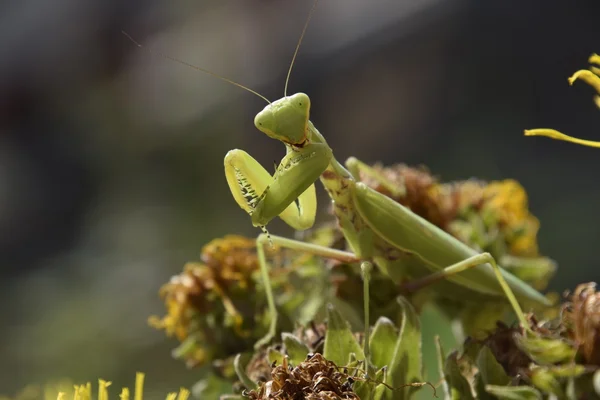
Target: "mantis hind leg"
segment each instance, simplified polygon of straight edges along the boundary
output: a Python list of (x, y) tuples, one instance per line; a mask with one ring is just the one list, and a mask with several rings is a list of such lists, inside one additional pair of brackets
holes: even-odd
[(529, 325), (519, 304), (513, 292), (503, 276), (500, 269), (495, 260), (490, 253), (481, 253), (449, 266), (440, 271), (431, 274), (419, 279), (404, 283), (401, 287), (405, 290), (412, 292), (416, 291), (429, 285), (453, 275), (466, 271), (477, 266), (489, 263), (492, 267), (499, 283), (524, 329), (530, 331)]

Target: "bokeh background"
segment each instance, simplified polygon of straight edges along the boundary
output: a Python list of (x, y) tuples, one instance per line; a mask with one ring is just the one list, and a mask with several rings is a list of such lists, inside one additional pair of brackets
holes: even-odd
[[(235, 87), (139, 48), (120, 33), (123, 29), (147, 47), (209, 69), (258, 90), (270, 99), (280, 98), (292, 54), (312, 0), (117, 1), (113, 0), (24, 0), (0, 5), (0, 351), (0, 393), (11, 394), (28, 383), (66, 377), (81, 381), (109, 378), (118, 386), (131, 383), (137, 370), (146, 371), (149, 392), (192, 385), (200, 376), (169, 357), (175, 343), (146, 325), (147, 316), (164, 312), (156, 290), (188, 261), (197, 259), (200, 247), (210, 239), (229, 233), (254, 235), (259, 233), (233, 201), (225, 183), (222, 160), (228, 149), (243, 148), (269, 167), (283, 156), (282, 145), (261, 135), (253, 126), (253, 117), (265, 105), (262, 100)], [(523, 138), (524, 128), (551, 127), (585, 137), (600, 139), (600, 113), (592, 101), (593, 90), (582, 82), (570, 88), (566, 77), (586, 66), (589, 54), (600, 51), (600, 3), (596, 0), (579, 1), (381, 0), (321, 0), (307, 33), (290, 82), (290, 92), (302, 91), (311, 95), (313, 120), (341, 160), (353, 155), (367, 162), (425, 164), (442, 179), (518, 179), (529, 191), (531, 209), (541, 219), (540, 243), (542, 252), (556, 259), (561, 267), (550, 288), (560, 291), (597, 278), (600, 198), (600, 151), (539, 138)], [(281, 224), (274, 223), (272, 232), (290, 234)]]

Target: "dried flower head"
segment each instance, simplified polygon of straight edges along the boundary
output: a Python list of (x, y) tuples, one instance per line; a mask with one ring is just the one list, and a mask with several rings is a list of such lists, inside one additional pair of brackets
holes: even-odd
[(290, 366), (285, 358), (283, 364), (274, 367), (271, 373), (272, 379), (267, 382), (261, 384), (259, 389), (250, 391), (245, 395), (252, 400), (290, 400), (295, 399), (318, 400), (359, 400), (358, 395), (352, 391), (352, 377), (345, 373), (340, 371), (339, 367), (334, 363), (325, 359), (320, 353), (309, 355), (306, 360), (295, 367)]
[[(218, 348), (225, 354), (230, 353), (220, 345), (228, 342), (228, 338), (235, 337), (242, 339), (248, 337), (255, 326), (254, 308), (240, 312), (240, 308), (248, 305), (248, 299), (254, 293), (255, 283), (252, 274), (259, 269), (255, 240), (238, 235), (229, 235), (214, 240), (203, 247), (201, 254), (202, 262), (190, 262), (185, 265), (182, 273), (171, 278), (169, 282), (162, 287), (159, 292), (165, 303), (167, 314), (161, 318), (154, 316), (149, 318), (149, 323), (158, 329), (164, 329), (168, 336), (174, 336), (183, 343), (181, 351), (189, 366), (201, 364), (209, 360)], [(216, 325), (220, 329), (231, 329), (227, 334), (220, 335), (210, 325)], [(268, 249), (269, 254), (275, 250)]]
[(570, 333), (571, 337), (579, 347), (579, 352), (587, 363), (600, 366), (600, 293), (596, 291), (596, 283), (592, 283), (582, 284), (577, 287), (570, 298), (570, 302), (565, 305), (563, 316), (566, 324), (570, 327)]
[[(164, 301), (167, 312), (162, 318), (154, 316), (148, 320), (151, 325), (166, 332), (167, 336), (175, 336), (181, 344), (173, 352), (175, 358), (183, 359), (191, 367), (218, 360), (225, 360), (247, 349), (267, 332), (269, 322), (266, 295), (259, 272), (260, 266), (257, 251), (256, 239), (235, 235), (228, 235), (211, 241), (201, 249), (201, 262), (188, 262), (182, 271), (161, 288), (159, 292)], [(281, 310), (279, 329), (290, 329), (298, 320), (313, 318), (330, 291), (327, 282), (328, 269), (322, 268), (321, 260), (309, 254), (283, 249), (278, 246), (266, 246), (265, 251), (268, 262), (271, 287)], [(310, 296), (312, 301), (305, 301)]]

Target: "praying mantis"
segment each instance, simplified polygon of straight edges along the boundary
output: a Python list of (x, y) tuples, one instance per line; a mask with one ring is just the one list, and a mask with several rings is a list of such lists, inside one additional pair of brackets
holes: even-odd
[[(184, 64), (248, 91), (267, 101), (268, 105), (256, 115), (254, 122), (257, 129), (269, 137), (279, 141), (285, 146), (286, 154), (272, 175), (249, 154), (239, 149), (229, 150), (224, 159), (225, 175), (234, 200), (250, 217), (253, 225), (264, 230), (257, 238), (257, 252), (268, 303), (270, 322), (267, 334), (254, 345), (259, 348), (269, 343), (276, 333), (278, 313), (269, 281), (268, 265), (265, 253), (266, 246), (274, 245), (341, 261), (360, 264), (363, 275), (365, 307), (365, 337), (369, 337), (369, 273), (375, 265), (404, 291), (413, 292), (428, 286), (439, 298), (463, 302), (508, 302), (525, 330), (530, 329), (520, 305), (551, 306), (550, 302), (544, 295), (500, 267), (489, 253), (479, 253), (454, 237), (390, 198), (372, 189), (358, 180), (360, 172), (366, 172), (385, 183), (385, 178), (356, 158), (350, 157), (343, 166), (335, 157), (325, 138), (310, 120), (311, 99), (304, 92), (287, 96), (287, 88), (294, 63), (311, 17), (317, 4), (315, 0), (295, 50), (286, 79), (283, 98), (272, 102), (260, 94), (240, 84), (209, 71), (163, 55), (165, 57)], [(330, 197), (339, 226), (349, 246), (349, 252), (268, 234), (265, 226), (277, 216), (296, 231), (310, 229), (315, 223), (317, 207), (315, 183), (319, 179)], [(368, 340), (365, 340), (365, 358), (369, 355)]]
[[(376, 171), (352, 156), (343, 166), (335, 157), (325, 138), (309, 119), (311, 100), (304, 92), (287, 96), (287, 87), (294, 62), (310, 19), (316, 5), (315, 1), (295, 51), (286, 81), (283, 98), (269, 103), (255, 118), (254, 123), (257, 129), (269, 137), (281, 142), (286, 147), (286, 154), (272, 175), (245, 151), (237, 149), (228, 152), (224, 160), (226, 178), (233, 197), (239, 206), (251, 216), (252, 225), (263, 230), (256, 240), (262, 278), (265, 282), (271, 319), (268, 334), (256, 343), (257, 348), (268, 343), (276, 333), (277, 311), (270, 288), (265, 247), (271, 244), (345, 262), (360, 262), (364, 280), (365, 302), (368, 300), (368, 275), (373, 265), (379, 267), (387, 276), (406, 290), (412, 291), (433, 284), (439, 297), (469, 302), (496, 300), (510, 303), (524, 329), (529, 329), (520, 303), (550, 306), (549, 300), (536, 290), (501, 268), (489, 253), (478, 253), (473, 249), (403, 206), (358, 181), (359, 172), (364, 171), (376, 176)], [(315, 184), (318, 178), (330, 197), (339, 226), (351, 251), (342, 251), (268, 234), (264, 227), (277, 216), (295, 230), (306, 230), (314, 225), (317, 210)], [(368, 338), (368, 307), (365, 303), (365, 329)]]

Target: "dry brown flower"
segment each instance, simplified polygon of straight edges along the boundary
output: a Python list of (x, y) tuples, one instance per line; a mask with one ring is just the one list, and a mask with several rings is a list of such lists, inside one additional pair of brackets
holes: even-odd
[(487, 345), (496, 359), (502, 366), (508, 375), (512, 377), (519, 375), (519, 373), (527, 369), (532, 361), (530, 357), (522, 350), (519, 347), (515, 341), (515, 336), (523, 333), (521, 327), (510, 327), (498, 320), (496, 330), (489, 336), (485, 340), (485, 345)]
[(353, 392), (351, 387), (352, 379), (348, 374), (341, 372), (338, 366), (334, 363), (325, 359), (320, 353), (308, 356), (306, 360), (295, 367), (291, 367), (285, 358), (283, 364), (274, 367), (271, 373), (273, 379), (261, 384), (258, 390), (249, 391), (246, 396), (252, 400), (298, 400), (302, 399), (311, 400), (360, 400), (357, 394)]
[(600, 293), (596, 291), (596, 283), (591, 282), (584, 284), (580, 284), (575, 290), (572, 296), (570, 296), (570, 302), (565, 304), (563, 316), (570, 329), (571, 338), (576, 342), (579, 347), (579, 351), (587, 363), (595, 365), (600, 365)]

